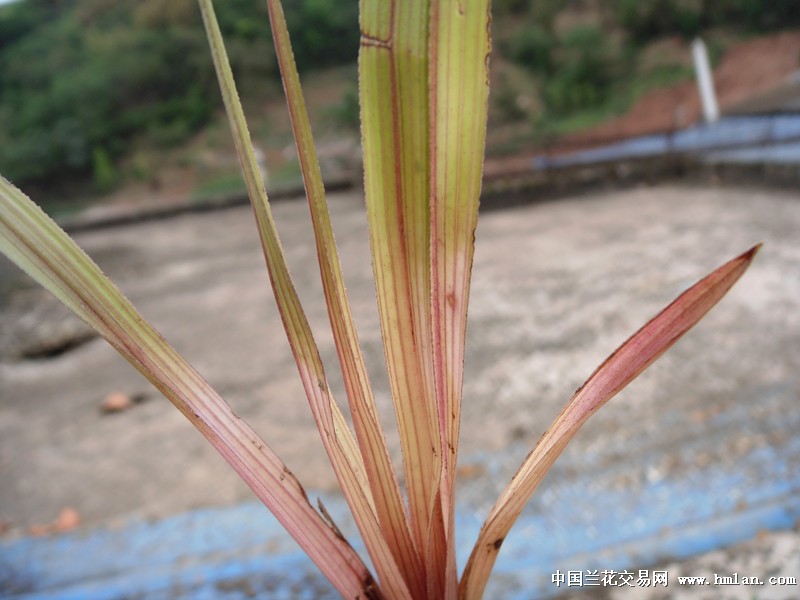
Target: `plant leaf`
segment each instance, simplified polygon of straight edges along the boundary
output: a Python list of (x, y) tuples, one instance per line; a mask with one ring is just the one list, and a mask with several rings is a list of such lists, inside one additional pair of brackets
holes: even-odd
[(460, 597), (466, 600), (480, 599), (503, 540), (541, 480), (568, 443), (588, 418), (650, 365), (688, 331), (720, 300), (748, 268), (761, 245), (757, 245), (714, 271), (687, 290), (625, 342), (608, 357), (577, 392), (525, 460), (495, 504), (482, 528), (463, 575), (460, 588)]
[[(430, 296), (428, 155), (429, 151), (428, 86), (429, 0), (405, 0), (401, 2), (363, 0), (361, 6), (361, 44), (359, 56), (359, 83), (366, 198), (374, 272), (386, 362), (401, 442), (409, 500), (412, 534), (420, 554), (427, 556), (434, 503), (441, 471), (441, 455), (433, 383), (433, 367), (430, 331)], [(426, 563), (426, 575), (435, 573)]]
[(303, 489), (288, 469), (258, 435), (236, 416), (224, 401), (209, 385), (143, 318), (89, 257), (48, 217), (29, 198), (0, 176), (0, 250), (98, 332), (176, 406), (222, 455), (278, 519), (339, 591), (346, 597), (372, 598), (380, 596), (368, 570), (346, 541), (336, 534), (309, 504)]
[(373, 496), (378, 519), (393, 555), (415, 597), (422, 597), (425, 587), (421, 559), (411, 538), (408, 522), (397, 480), (385, 441), (346, 292), (309, 120), (293, 55), (281, 3), (277, 0), (267, 0), (277, 56), (288, 104), (315, 235), (318, 257), (329, 316), (357, 437)]
[(481, 182), (486, 130), (489, 85), (488, 60), (491, 44), (489, 32), (490, 17), (488, 0), (447, 0), (432, 3), (430, 97), (431, 124), (430, 159), (432, 304), (432, 334), (436, 397), (443, 461), (442, 499), (448, 542), (446, 597), (455, 597), (456, 578), (454, 534), (453, 527), (455, 470), (459, 436), (467, 310)]
[(245, 181), (254, 211), (275, 298), (312, 412), (327, 453), (377, 571), (384, 591), (391, 597), (408, 598), (410, 593), (378, 522), (374, 498), (369, 488), (369, 478), (355, 439), (330, 391), (320, 356), (308, 322), (291, 279), (253, 150), (252, 144), (211, 0), (199, 0), (224, 101)]
[(365, 0), (362, 4), (362, 39), (359, 64), (366, 194), (379, 305), (389, 374), (402, 439), (413, 531), (419, 547), (424, 548), (429, 597), (454, 597), (456, 592), (455, 547), (452, 531), (454, 470), (457, 442), (467, 296), (483, 156), (488, 88), (486, 61), (489, 51), (488, 2), (429, 1), (384, 2)]

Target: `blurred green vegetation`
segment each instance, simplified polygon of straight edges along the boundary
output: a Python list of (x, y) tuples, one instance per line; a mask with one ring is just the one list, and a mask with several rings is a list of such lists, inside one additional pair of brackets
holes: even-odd
[[(0, 6), (0, 172), (17, 183), (37, 182), (74, 177), (89, 177), (101, 191), (110, 189), (117, 178), (114, 162), (130, 151), (133, 140), (144, 138), (152, 145), (166, 147), (181, 143), (205, 124), (221, 102), (195, 0), (26, 0)], [(300, 71), (355, 61), (358, 43), (357, 4), (318, 0), (286, 2), (286, 17), (292, 31), (296, 57)], [(215, 3), (233, 67), (243, 95), (262, 89), (264, 81), (277, 81), (277, 68), (269, 32), (266, 3), (249, 0), (227, 0)]]
[(603, 105), (609, 98), (612, 86), (620, 77), (620, 73), (623, 63), (618, 51), (603, 30), (594, 25), (576, 25), (558, 38), (554, 50), (555, 57), (547, 80), (544, 85), (543, 93), (545, 104), (550, 113), (558, 115), (573, 113)]
[(191, 199), (196, 202), (202, 202), (209, 199), (216, 199), (220, 197), (232, 195), (247, 195), (247, 189), (241, 171), (236, 171), (215, 176), (200, 184), (193, 190)]
[(797, 0), (615, 0), (614, 4), (617, 20), (633, 40), (641, 43), (665, 35), (679, 34), (688, 37), (698, 35), (702, 30), (714, 27), (730, 27), (740, 31), (754, 33), (800, 26), (800, 7)]
[[(184, 143), (209, 124), (221, 105), (196, 0), (24, 0), (0, 6), (0, 173), (19, 184), (45, 187), (63, 181), (83, 181), (97, 192), (105, 193), (127, 179), (150, 180), (158, 163), (146, 149), (169, 149)], [(688, 38), (711, 28), (725, 28), (738, 36), (800, 25), (798, 0), (539, 0), (494, 0), (494, 36), (500, 60), (510, 65), (491, 98), (500, 122), (526, 121), (533, 126), (546, 120), (567, 129), (598, 120), (620, 110), (645, 88), (690, 75), (685, 65), (659, 64), (642, 74), (639, 63), (643, 48), (654, 40), (677, 35)], [(355, 63), (358, 45), (358, 1), (293, 0), (284, 2), (296, 59), (301, 72)], [(278, 72), (268, 27), (265, 1), (226, 0), (215, 3), (234, 71), (246, 105), (255, 106), (279, 87)], [(358, 108), (354, 83), (345, 81), (341, 98), (329, 100), (327, 116), (346, 128), (357, 128)], [(235, 185), (222, 180), (221, 187)]]
[[(800, 27), (800, 2), (796, 0), (599, 0), (592, 2), (577, 0), (540, 0), (533, 2), (518, 0), (498, 0), (495, 5), (502, 25), (495, 28), (495, 40), (505, 58), (526, 69), (537, 82), (539, 89), (538, 108), (533, 117), (536, 133), (559, 134), (591, 126), (625, 111), (638, 96), (657, 87), (674, 84), (693, 75), (687, 52), (684, 56), (657, 56), (655, 60), (642, 60), (648, 46), (663, 40), (682, 38), (686, 42), (701, 34), (706, 37), (714, 61), (720, 59), (725, 42), (758, 34)], [(507, 82), (501, 81), (501, 92), (496, 105), (507, 121), (519, 115), (519, 107), (514, 104)]]

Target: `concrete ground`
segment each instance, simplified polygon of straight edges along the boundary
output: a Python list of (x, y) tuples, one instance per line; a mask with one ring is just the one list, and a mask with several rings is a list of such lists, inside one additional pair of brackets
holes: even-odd
[[(470, 315), (460, 467), (462, 508), (480, 520), (530, 448), (575, 389), (616, 346), (696, 279), (759, 241), (765, 244), (753, 267), (703, 323), (585, 426), (547, 479), (533, 505), (542, 507), (579, 488), (587, 497), (635, 496), (638, 489), (670, 481), (678, 491), (645, 508), (631, 504), (630, 520), (672, 511), (681, 497), (699, 496), (712, 512), (747, 510), (754, 491), (785, 484), (774, 498), (796, 502), (800, 483), (800, 451), (797, 431), (800, 382), (800, 203), (793, 194), (755, 189), (724, 189), (666, 185), (570, 198), (483, 214), (479, 225)], [(6, 263), (0, 263), (0, 517), (7, 540), (29, 533), (31, 526), (52, 522), (66, 506), (77, 511), (83, 527), (120, 525), (132, 517), (155, 519), (203, 507), (225, 506), (252, 499), (249, 490), (178, 413), (101, 340), (91, 339), (43, 293), (29, 285)], [(270, 292), (250, 210), (237, 208), (76, 234), (78, 241), (152, 322), (264, 437), (309, 488), (332, 493), (336, 485), (316, 434)], [(335, 231), (359, 331), (395, 457), (400, 460), (383, 366), (362, 197), (355, 192), (330, 197)], [(287, 255), (339, 401), (344, 401), (324, 305), (305, 203), (286, 200), (273, 206)], [(118, 390), (137, 400), (128, 410), (108, 415), (99, 409), (104, 397)], [(723, 486), (705, 488), (709, 472), (730, 475)], [(800, 545), (796, 531), (782, 547), (796, 558)], [(763, 456), (772, 471), (749, 459)]]

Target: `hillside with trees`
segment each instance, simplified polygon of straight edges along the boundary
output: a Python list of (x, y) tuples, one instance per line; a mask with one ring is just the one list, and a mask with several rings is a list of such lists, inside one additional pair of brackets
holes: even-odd
[[(219, 96), (195, 0), (22, 0), (0, 6), (0, 173), (19, 184), (45, 190), (62, 189), (103, 193), (133, 179), (153, 179), (154, 155), (188, 161), (174, 150), (204, 136), (203, 144), (227, 146), (210, 134), (221, 123)], [(764, 32), (800, 26), (796, 0), (655, 0), (495, 0), (493, 30), (495, 45), (491, 115), (493, 144), (510, 151), (544, 133), (568, 132), (617, 114), (648, 89), (692, 77), (687, 52), (664, 40), (689, 39), (702, 32), (717, 59), (733, 41)], [(321, 101), (326, 108), (324, 117), (344, 131), (358, 127), (353, 69), (358, 47), (357, 1), (295, 0), (285, 3), (298, 66), (308, 82), (334, 68)], [(285, 125), (270, 115), (264, 104), (280, 101), (280, 84), (263, 1), (227, 0), (216, 4), (233, 66), (246, 106), (252, 111), (256, 131), (263, 130), (269, 146), (271, 129), (280, 133)], [(282, 132), (275, 143), (284, 144)]]

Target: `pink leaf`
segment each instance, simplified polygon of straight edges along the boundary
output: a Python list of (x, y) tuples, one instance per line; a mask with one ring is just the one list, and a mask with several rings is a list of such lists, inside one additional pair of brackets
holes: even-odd
[(760, 246), (760, 244), (715, 270), (686, 291), (632, 336), (608, 357), (577, 392), (525, 460), (497, 501), (483, 526), (464, 573), (459, 590), (461, 599), (476, 599), (481, 597), (493, 565), (505, 537), (543, 477), (578, 430), (588, 418), (650, 365), (698, 322), (727, 292), (748, 268)]

